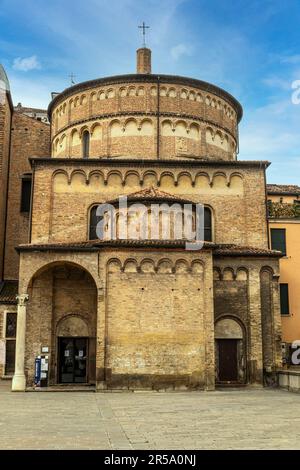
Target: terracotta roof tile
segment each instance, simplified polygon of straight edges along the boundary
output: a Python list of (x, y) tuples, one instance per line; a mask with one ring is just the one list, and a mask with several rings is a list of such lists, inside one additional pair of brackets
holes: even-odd
[(267, 184), (267, 190), (268, 194), (281, 194), (300, 195), (300, 186), (294, 185), (285, 185), (271, 184)]
[[(159, 202), (168, 201), (184, 203), (192, 203), (192, 201), (178, 197), (176, 195), (166, 192), (160, 190), (152, 186), (152, 187), (137, 191), (133, 193), (121, 195), (122, 196), (127, 196), (127, 200), (130, 201), (148, 200), (155, 201), (161, 201)], [(108, 201), (108, 203), (115, 203), (119, 202), (119, 197), (111, 201)]]
[[(19, 251), (97, 251), (102, 248), (110, 247), (114, 248), (122, 247), (129, 248), (133, 247), (142, 248), (174, 248), (185, 249), (186, 240), (125, 240), (111, 240), (105, 241), (97, 240), (81, 242), (69, 243), (38, 244), (36, 245), (21, 245), (16, 249)], [(276, 257), (281, 257), (282, 253), (278, 251), (253, 247), (243, 246), (231, 244), (217, 244), (210, 242), (204, 242), (203, 249), (212, 249), (215, 256), (243, 256)]]

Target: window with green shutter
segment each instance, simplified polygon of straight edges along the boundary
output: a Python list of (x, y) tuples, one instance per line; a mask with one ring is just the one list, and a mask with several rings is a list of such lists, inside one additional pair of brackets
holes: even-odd
[(271, 245), (272, 249), (281, 251), (285, 256), (286, 254), (286, 230), (284, 229), (271, 229)]

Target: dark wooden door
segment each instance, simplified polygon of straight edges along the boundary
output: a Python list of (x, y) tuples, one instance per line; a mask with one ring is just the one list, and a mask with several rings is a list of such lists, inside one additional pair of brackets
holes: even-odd
[(6, 340), (6, 347), (5, 366), (5, 374), (8, 375), (13, 375), (15, 370), (15, 349), (16, 341), (14, 340)]
[(218, 342), (219, 366), (219, 378), (218, 376), (220, 382), (234, 382), (238, 380), (238, 372), (237, 349), (237, 340), (233, 339), (219, 339)]

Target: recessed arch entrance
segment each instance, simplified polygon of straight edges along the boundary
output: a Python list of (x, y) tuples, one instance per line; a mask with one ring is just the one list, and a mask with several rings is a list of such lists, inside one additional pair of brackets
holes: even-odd
[(246, 379), (246, 349), (244, 329), (243, 325), (236, 319), (232, 317), (223, 317), (216, 322), (215, 327), (215, 349), (216, 371), (216, 382), (221, 384), (224, 383), (228, 384), (245, 383)]
[(34, 382), (34, 359), (41, 354), (43, 350), (47, 351), (49, 365), (48, 384), (53, 385), (59, 383), (89, 383), (94, 384), (96, 379), (96, 335), (97, 313), (97, 286), (91, 274), (83, 267), (74, 263), (62, 261), (45, 265), (34, 274), (28, 286), (29, 302), (27, 310), (26, 341), (27, 356), (25, 361), (27, 372), (28, 382)]

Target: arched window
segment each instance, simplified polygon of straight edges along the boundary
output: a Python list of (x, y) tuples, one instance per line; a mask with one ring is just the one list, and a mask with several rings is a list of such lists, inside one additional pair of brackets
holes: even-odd
[[(94, 240), (98, 239), (96, 231), (97, 224), (101, 220), (101, 216), (97, 216), (96, 213), (98, 205), (96, 205), (91, 208), (90, 212), (89, 233), (89, 240)], [(205, 206), (204, 211), (204, 241), (212, 241), (212, 216), (211, 209)], [(159, 239), (163, 235), (159, 232)], [(148, 219), (148, 224), (152, 223)], [(118, 227), (118, 222), (116, 222), (116, 226)], [(118, 221), (118, 214), (116, 219)], [(172, 237), (174, 237), (174, 232)], [(118, 234), (118, 229), (117, 232)]]
[[(100, 205), (95, 205), (90, 209), (89, 228), (89, 240), (99, 240), (99, 236), (101, 240), (110, 239), (115, 236), (115, 227), (116, 215), (112, 206), (111, 206), (97, 216), (97, 210)], [(99, 227), (101, 235), (97, 235), (97, 225), (101, 222), (103, 223)]]
[(89, 156), (90, 139), (90, 135), (88, 131), (87, 130), (83, 132), (82, 139), (82, 148), (83, 158), (88, 158)]
[(212, 241), (212, 216), (210, 208), (206, 207), (204, 209), (204, 240), (207, 241)]

